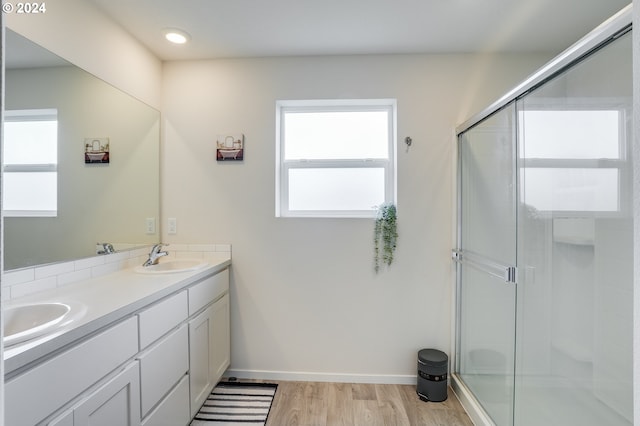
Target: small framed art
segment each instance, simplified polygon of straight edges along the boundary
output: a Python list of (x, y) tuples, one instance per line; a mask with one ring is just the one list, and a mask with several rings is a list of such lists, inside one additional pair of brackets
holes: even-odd
[(109, 138), (85, 138), (84, 143), (85, 153), (84, 151), (85, 164), (102, 164), (109, 163)]
[(243, 134), (218, 134), (216, 142), (216, 157), (217, 161), (242, 161), (244, 156), (244, 138)]

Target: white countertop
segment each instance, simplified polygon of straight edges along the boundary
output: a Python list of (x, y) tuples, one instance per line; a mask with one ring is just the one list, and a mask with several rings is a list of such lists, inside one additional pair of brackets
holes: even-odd
[(231, 264), (230, 253), (220, 252), (211, 258), (207, 258), (208, 265), (201, 269), (186, 272), (163, 274), (143, 274), (134, 272), (133, 268), (127, 269), (3, 303), (3, 307), (32, 303), (55, 302), (71, 304), (73, 308), (81, 307), (81, 316), (69, 324), (59, 328), (53, 333), (4, 349), (4, 358), (5, 374), (9, 375), (13, 372), (42, 357), (52, 353), (75, 341), (91, 334), (113, 323), (121, 320), (133, 314), (140, 309), (182, 289), (199, 280), (222, 270)]

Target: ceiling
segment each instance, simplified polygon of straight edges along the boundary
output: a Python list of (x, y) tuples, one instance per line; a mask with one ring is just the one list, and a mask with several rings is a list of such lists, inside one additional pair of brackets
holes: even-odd
[[(558, 52), (568, 47), (602, 22), (629, 4), (631, 0), (91, 0), (162, 60), (242, 57), (362, 54), (502, 52)], [(181, 46), (171, 45), (162, 38), (162, 29), (175, 26), (190, 34), (192, 42)]]

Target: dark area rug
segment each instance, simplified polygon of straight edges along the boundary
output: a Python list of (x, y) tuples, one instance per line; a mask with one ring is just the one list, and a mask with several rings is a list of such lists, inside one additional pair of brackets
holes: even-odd
[(204, 426), (265, 425), (277, 388), (277, 384), (260, 383), (220, 382), (213, 390), (189, 426)]

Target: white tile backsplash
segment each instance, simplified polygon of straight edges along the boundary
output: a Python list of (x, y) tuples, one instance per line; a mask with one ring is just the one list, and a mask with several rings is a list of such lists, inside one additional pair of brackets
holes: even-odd
[(4, 274), (2, 280), (2, 287), (8, 287), (13, 286), (18, 284), (35, 280), (35, 268), (28, 268), (12, 271), (9, 273)]
[(61, 262), (39, 267), (35, 267), (35, 278), (36, 280), (45, 278), (49, 277), (53, 277), (74, 271), (74, 262)]
[(106, 255), (97, 256), (76, 260), (74, 263), (74, 270), (79, 271), (79, 270), (88, 269), (92, 267), (104, 264), (107, 257)]
[[(147, 259), (151, 246), (129, 250), (119, 251), (113, 254), (90, 257), (68, 262), (63, 262), (9, 271), (2, 274), (2, 301), (10, 300), (84, 280), (140, 265)], [(166, 247), (170, 257), (183, 258), (200, 258), (207, 259), (213, 252), (227, 252), (231, 255), (231, 244), (171, 244)]]
[(51, 276), (53, 277), (49, 277), (15, 285), (10, 287), (10, 298), (13, 299), (32, 294), (42, 291), (53, 289), (57, 287), (57, 280), (55, 276)]
[(126, 269), (126, 267), (122, 261), (117, 261), (113, 262), (110, 262), (103, 265), (96, 266), (91, 268), (91, 277), (97, 277), (111, 273), (116, 272), (123, 269)]
[(91, 278), (91, 269), (86, 268), (67, 273), (65, 273), (57, 276), (57, 286), (59, 287), (79, 281)]
[(194, 251), (207, 252), (213, 252), (217, 251), (216, 249), (216, 245), (214, 244), (202, 245), (204, 244), (199, 244), (197, 245), (187, 245), (186, 250), (183, 251), (185, 251), (196, 252)]

